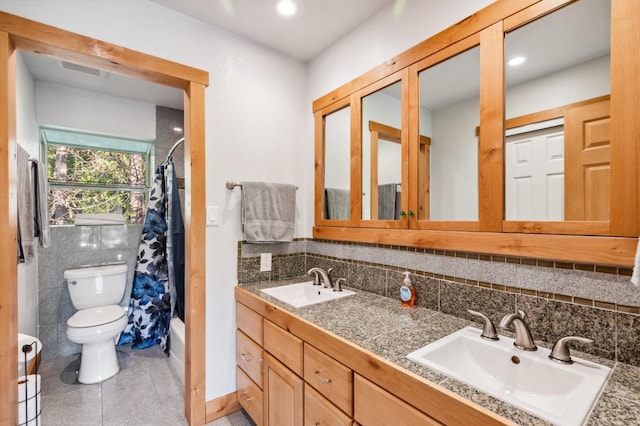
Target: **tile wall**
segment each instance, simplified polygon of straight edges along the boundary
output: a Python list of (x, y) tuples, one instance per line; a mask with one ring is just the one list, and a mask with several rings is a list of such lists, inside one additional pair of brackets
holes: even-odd
[(42, 343), (42, 356), (44, 360), (52, 359), (81, 352), (81, 346), (69, 341), (66, 336), (66, 321), (75, 311), (71, 302), (67, 286), (63, 276), (65, 270), (83, 266), (119, 262), (126, 262), (128, 266), (127, 288), (121, 306), (128, 306), (142, 225), (113, 225), (109, 226), (51, 226), (51, 248), (39, 248), (38, 276), (39, 284), (38, 294), (39, 300), (39, 337)]
[[(582, 351), (640, 367), (640, 289), (630, 283), (631, 269), (600, 265), (576, 264), (543, 260), (402, 247), (307, 239), (300, 239), (290, 243), (256, 245), (238, 242), (238, 281), (240, 285), (259, 281), (280, 279), (302, 275), (312, 266), (334, 269), (333, 277), (346, 277), (349, 286), (397, 299), (405, 270), (412, 272), (412, 279), (418, 292), (417, 305), (458, 317), (477, 320), (465, 311), (471, 309), (485, 313), (497, 324), (504, 314), (521, 309), (525, 312), (535, 339), (551, 346), (558, 338), (570, 335), (578, 335), (594, 339), (593, 345), (575, 344), (576, 348)], [(259, 272), (261, 251), (273, 254), (272, 272)]]

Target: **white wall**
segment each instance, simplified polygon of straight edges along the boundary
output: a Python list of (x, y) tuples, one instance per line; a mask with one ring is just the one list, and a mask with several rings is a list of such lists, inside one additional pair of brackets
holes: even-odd
[(601, 57), (561, 70), (543, 77), (526, 82), (506, 89), (505, 112), (506, 118), (511, 118), (596, 97), (610, 94), (610, 59), (609, 54)]
[[(34, 158), (40, 158), (38, 128), (35, 116), (35, 82), (28, 70), (22, 55), (18, 54), (16, 62), (16, 134), (18, 143)], [(18, 331), (33, 336), (37, 336), (38, 296), (38, 259), (36, 255), (30, 263), (18, 264)]]
[(309, 73), (309, 94), (311, 101), (344, 84), (375, 67), (472, 14), (493, 2), (493, 0), (415, 0), (411, 1), (397, 1), (384, 8), (310, 62)]
[(89, 132), (142, 140), (156, 140), (156, 105), (74, 88), (48, 82), (36, 81), (36, 116), (39, 126), (54, 126), (80, 130)]
[(433, 130), (432, 135), (430, 180), (431, 196), (430, 211), (432, 220), (460, 220), (477, 221), (479, 204), (478, 197), (478, 139), (474, 131), (480, 122), (479, 97), (470, 100), (461, 102), (433, 112), (432, 117)]
[(206, 192), (207, 204), (221, 206), (221, 225), (207, 228), (206, 279), (207, 292), (206, 399), (210, 400), (235, 391), (235, 313), (233, 289), (236, 284), (237, 242), (242, 239), (239, 218), (240, 188), (230, 192), (224, 186), (225, 181), (259, 180), (292, 183), (299, 186), (298, 192), (296, 237), (309, 237), (311, 228), (308, 218), (313, 215), (313, 123), (306, 92), (307, 84), (305, 64), (252, 43), (230, 33), (184, 16), (146, 0), (3, 0), (0, 7), (4, 11), (207, 71), (210, 75), (210, 85), (206, 92)]

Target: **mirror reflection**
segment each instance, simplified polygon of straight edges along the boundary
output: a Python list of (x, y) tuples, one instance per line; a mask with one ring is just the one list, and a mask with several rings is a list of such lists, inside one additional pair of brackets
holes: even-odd
[(605, 221), (609, 219), (609, 121), (611, 0), (581, 0), (505, 34), (506, 119), (505, 160), (505, 216), (506, 220), (571, 221)]
[(362, 105), (362, 220), (400, 220), (401, 186), (401, 131), (402, 117), (401, 94), (401, 82), (397, 82), (363, 98)]
[(419, 76), (420, 96), (419, 128), (421, 137), (420, 156), (418, 171), (419, 184), (418, 209), (418, 219), (427, 220), (478, 221), (478, 138), (476, 132), (476, 127), (480, 119), (479, 92), (480, 82), (480, 48), (476, 46), (420, 72)]
[(350, 107), (347, 106), (324, 116), (324, 219), (345, 220), (350, 219)]

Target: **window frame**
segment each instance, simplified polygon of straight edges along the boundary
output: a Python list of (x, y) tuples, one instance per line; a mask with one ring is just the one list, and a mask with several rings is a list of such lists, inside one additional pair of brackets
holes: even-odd
[[(46, 126), (39, 126), (41, 156), (42, 162), (46, 168), (48, 188), (52, 188), (76, 190), (96, 190), (100, 191), (139, 192), (144, 194), (143, 208), (145, 213), (155, 165), (154, 150), (155, 140), (147, 140), (105, 135), (91, 132)], [(49, 176), (49, 163), (47, 159), (47, 154), (49, 146), (64, 146), (77, 149), (99, 150), (103, 151), (142, 155), (145, 162), (144, 185), (84, 183), (62, 183), (51, 180)], [(49, 209), (51, 201), (50, 191), (47, 195), (47, 205)], [(131, 224), (131, 217), (125, 217), (126, 223)], [(58, 140), (50, 140), (49, 135), (53, 135)], [(127, 145), (135, 145), (137, 149), (127, 147)], [(87, 143), (77, 141), (81, 139)], [(65, 224), (72, 225), (72, 221)], [(70, 138), (65, 141), (65, 137)], [(104, 146), (99, 146), (100, 142)]]

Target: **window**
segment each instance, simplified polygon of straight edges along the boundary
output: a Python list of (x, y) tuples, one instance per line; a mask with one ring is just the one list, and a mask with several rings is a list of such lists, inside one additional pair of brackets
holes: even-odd
[(60, 225), (73, 223), (77, 214), (89, 214), (122, 213), (129, 223), (143, 223), (146, 206), (146, 196), (150, 178), (149, 168), (153, 142), (118, 138), (53, 129), (41, 129), (41, 140), (46, 161), (49, 187), (48, 206), (50, 224)]

